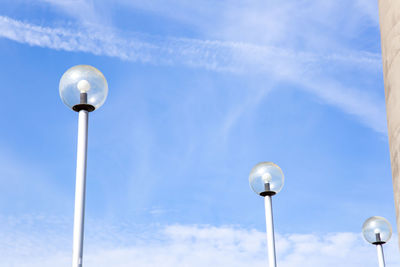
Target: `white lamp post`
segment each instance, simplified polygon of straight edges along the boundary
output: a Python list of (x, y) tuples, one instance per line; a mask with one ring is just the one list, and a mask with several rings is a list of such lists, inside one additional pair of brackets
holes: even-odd
[(86, 173), (87, 151), (88, 127), (88, 113), (98, 109), (104, 102), (108, 93), (108, 87), (106, 79), (98, 69), (88, 65), (78, 65), (67, 70), (63, 75), (60, 81), (59, 90), (62, 101), (73, 110), (79, 113), (78, 117), (78, 134), (77, 155), (76, 178), (75, 201), (73, 241), (73, 258), (72, 267), (82, 267), (84, 224), (85, 202)]
[(385, 263), (383, 249), (382, 245), (386, 243), (390, 238), (392, 234), (392, 229), (390, 224), (384, 217), (374, 216), (367, 219), (363, 225), (362, 229), (363, 235), (366, 241), (372, 244), (376, 245), (377, 249), (378, 257), (379, 267), (385, 267)]
[(276, 255), (275, 251), (274, 228), (273, 222), (272, 201), (272, 196), (278, 193), (282, 188), (284, 184), (284, 176), (282, 171), (279, 166), (271, 162), (261, 162), (253, 167), (250, 173), (249, 180), (250, 185), (254, 192), (261, 196), (263, 196), (265, 201), (266, 228), (267, 232), (267, 243), (268, 247), (269, 267), (276, 267)]

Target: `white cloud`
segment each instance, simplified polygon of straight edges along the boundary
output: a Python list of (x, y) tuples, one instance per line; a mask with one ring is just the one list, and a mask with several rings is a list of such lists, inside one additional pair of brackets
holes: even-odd
[[(134, 34), (129, 38), (120, 37), (119, 33), (111, 30), (103, 31), (84, 29), (74, 31), (62, 28), (52, 28), (36, 26), (6, 17), (0, 15), (0, 37), (7, 38), (22, 43), (59, 50), (83, 52), (119, 58), (123, 60), (164, 65), (183, 65), (192, 67), (203, 68), (214, 71), (221, 71), (239, 73), (263, 74), (274, 80), (290, 82), (301, 85), (307, 91), (314, 93), (323, 100), (339, 108), (348, 113), (356, 116), (369, 127), (379, 132), (386, 133), (384, 105), (383, 100), (374, 100), (370, 97), (357, 98), (357, 96), (367, 94), (357, 89), (350, 89), (328, 78), (324, 79), (323, 83), (313, 82), (321, 79), (314, 78), (320, 74), (321, 66), (336, 65), (359, 69), (369, 72), (372, 70), (376, 75), (381, 65), (379, 55), (363, 52), (354, 51), (341, 55), (335, 54), (331, 55), (302, 52), (270, 46), (262, 46), (245, 43), (200, 40), (183, 38), (164, 38), (153, 36)], [(225, 125), (233, 124), (228, 120)]]
[(386, 113), (384, 100), (373, 96), (367, 92), (353, 88), (345, 87), (339, 83), (331, 80), (317, 79), (311, 81), (307, 79), (298, 79), (298, 83), (302, 84), (305, 90), (309, 91), (317, 96), (325, 102), (334, 106), (345, 112), (356, 116), (366, 125), (378, 132), (386, 134), (387, 129), (386, 122)]
[[(135, 231), (133, 225), (107, 225), (97, 221), (92, 221), (88, 223), (85, 245), (84, 262), (87, 267), (94, 266), (99, 267), (106, 266), (121, 267), (128, 266), (181, 267), (227, 266), (232, 267), (265, 266), (267, 261), (265, 233), (260, 231), (231, 226), (209, 226), (185, 225), (153, 226), (144, 231)], [(27, 217), (21, 219), (1, 218), (0, 247), (1, 266), (35, 267), (39, 266), (43, 267), (66, 266), (70, 265), (70, 237), (73, 232), (65, 229), (71, 226), (59, 219), (44, 217)], [(339, 265), (345, 267), (353, 267), (357, 266), (370, 267), (376, 266), (376, 253), (374, 247), (362, 240), (360, 234), (352, 233), (330, 233), (321, 235), (313, 234), (289, 234), (277, 236), (277, 258), (280, 267), (314, 266), (335, 267)], [(400, 262), (398, 256), (395, 239), (385, 246), (387, 266), (397, 266)]]
[(268, 73), (281, 78), (293, 75), (293, 72), (298, 73), (304, 66), (317, 68), (321, 63), (344, 63), (349, 67), (365, 68), (370, 69), (371, 64), (376, 72), (380, 66), (380, 56), (375, 54), (355, 51), (341, 55), (327, 55), (302, 52), (271, 46), (262, 46), (245, 43), (202, 40), (183, 38), (163, 38), (139, 34), (132, 34), (131, 38), (121, 38), (116, 30), (113, 35), (111, 30), (101, 32), (91, 29), (71, 30), (63, 28), (52, 28), (37, 26), (12, 19), (4, 16), (0, 16), (0, 36), (20, 43), (60, 50), (83, 52), (120, 58), (124, 60), (135, 61), (157, 64), (181, 64), (194, 67), (200, 67), (212, 70), (220, 71)]
[(298, 1), (260, 0), (214, 1), (210, 0), (192, 1), (169, 0), (167, 4), (164, 0), (143, 1), (139, 0), (117, 0), (115, 4), (120, 5), (127, 9), (136, 10), (160, 17), (164, 17), (188, 26), (208, 38), (220, 40), (246, 42), (256, 44), (265, 44), (282, 45), (286, 47), (298, 47), (327, 51), (326, 48), (339, 47), (343, 37), (354, 38), (354, 34), (359, 34), (359, 29), (365, 25), (366, 19), (377, 25), (377, 3), (373, 0), (358, 0), (354, 1), (336, 0), (315, 1), (311, 0)]

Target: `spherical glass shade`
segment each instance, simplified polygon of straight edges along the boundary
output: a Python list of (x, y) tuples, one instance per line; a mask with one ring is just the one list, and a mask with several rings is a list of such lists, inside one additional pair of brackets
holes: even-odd
[(104, 103), (108, 93), (108, 85), (106, 80), (102, 73), (97, 69), (88, 65), (77, 65), (67, 70), (63, 75), (60, 81), (59, 90), (62, 101), (71, 108), (77, 111), (76, 107), (81, 105), (91, 106), (91, 110), (97, 109)]
[(272, 195), (278, 193), (282, 188), (284, 184), (284, 176), (281, 168), (277, 165), (271, 162), (261, 162), (254, 166), (250, 173), (249, 177), (249, 181), (250, 185), (254, 192), (258, 194), (263, 196), (268, 195)]
[(392, 233), (392, 229), (390, 224), (385, 218), (377, 216), (376, 216), (368, 218), (363, 225), (362, 231), (364, 237), (367, 242), (374, 244), (379, 244), (386, 243), (390, 238)]

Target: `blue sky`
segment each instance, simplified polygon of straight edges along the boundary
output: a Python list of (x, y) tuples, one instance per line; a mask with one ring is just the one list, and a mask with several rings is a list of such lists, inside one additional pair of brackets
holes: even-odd
[[(365, 219), (374, 215), (385, 216), (394, 226), (395, 216), (386, 125), (377, 4), (372, 0), (284, 1), (267, 0), (237, 1), (155, 1), (16, 0), (3, 2), (0, 8), (0, 77), (4, 101), (0, 107), (2, 130), (0, 134), (0, 253), (4, 266), (66, 266), (70, 264), (75, 176), (77, 114), (67, 108), (59, 99), (58, 82), (64, 71), (77, 64), (91, 64), (103, 72), (109, 83), (109, 95), (104, 106), (90, 115), (85, 254), (86, 266), (146, 266), (265, 266), (265, 253), (263, 201), (252, 192), (248, 185), (248, 175), (252, 167), (260, 161), (273, 161), (282, 167), (286, 178), (285, 188), (273, 199), (278, 245), (278, 261), (282, 267), (303, 266), (376, 266), (375, 250), (360, 238), (360, 228)], [(395, 237), (387, 246), (388, 266), (396, 266), (400, 261)]]

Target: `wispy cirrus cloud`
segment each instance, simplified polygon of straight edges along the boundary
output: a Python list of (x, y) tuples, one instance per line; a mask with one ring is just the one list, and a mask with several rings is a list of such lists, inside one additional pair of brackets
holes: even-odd
[(131, 38), (121, 38), (115, 30), (113, 35), (108, 31), (101, 32), (94, 29), (84, 28), (77, 31), (64, 28), (53, 28), (37, 26), (12, 19), (4, 16), (0, 16), (0, 36), (17, 42), (42, 47), (59, 50), (91, 53), (97, 55), (109, 56), (131, 61), (158, 64), (181, 64), (194, 67), (202, 67), (210, 70), (240, 72), (272, 72), (276, 75), (284, 76), (291, 73), (294, 68), (287, 68), (289, 61), (298, 62), (297, 65), (325, 62), (343, 62), (360, 67), (367, 63), (379, 66), (380, 59), (379, 55), (364, 52), (346, 55), (321, 55), (284, 49), (271, 46), (261, 46), (245, 43), (202, 40), (183, 38), (164, 38), (141, 34), (132, 34)]
[[(213, 71), (243, 74), (256, 74), (267, 75), (271, 80), (289, 82), (300, 85), (299, 88), (315, 94), (324, 101), (339, 108), (345, 112), (358, 117), (364, 124), (378, 132), (385, 133), (386, 131), (384, 104), (382, 99), (375, 99), (371, 96), (360, 98), (358, 96), (367, 94), (355, 88), (350, 88), (337, 82), (328, 77), (323, 79), (315, 77), (320, 76), (321, 66), (338, 65), (349, 69), (354, 68), (370, 72), (378, 73), (381, 65), (379, 55), (367, 52), (352, 51), (347, 54), (318, 54), (303, 52), (271, 46), (263, 46), (239, 42), (215, 41), (180, 38), (169, 38), (133, 33), (128, 37), (121, 37), (121, 34), (114, 30), (101, 31), (90, 28), (83, 28), (77, 31), (64, 28), (53, 28), (37, 26), (12, 19), (8, 17), (0, 16), (0, 37), (6, 38), (21, 43), (58, 50), (90, 53), (96, 55), (114, 57), (124, 60), (159, 65), (180, 65), (197, 68), (202, 68)], [(225, 125), (232, 125), (233, 122), (226, 121)]]
[[(137, 226), (126, 224), (109, 225), (97, 220), (88, 220), (84, 260), (86, 266), (113, 266), (117, 267), (132, 266), (158, 266), (168, 267), (173, 266), (194, 267), (207, 265), (224, 267), (265, 266), (267, 259), (265, 233), (252, 229), (245, 229), (237, 226), (183, 225), (151, 226), (140, 232), (133, 230)], [(68, 266), (70, 262), (70, 224), (66, 224), (64, 219), (35, 216), (27, 216), (23, 218), (1, 218), (0, 245), (0, 254), (4, 266), (34, 267), (61, 266)], [(359, 233), (328, 233), (320, 235), (312, 234), (297, 234), (277, 235), (277, 256), (279, 265), (284, 267), (315, 266), (333, 267), (338, 265), (346, 267), (362, 266), (367, 267), (376, 265), (376, 257), (374, 247), (364, 242)], [(396, 266), (400, 263), (394, 240), (386, 245), (387, 267)]]

